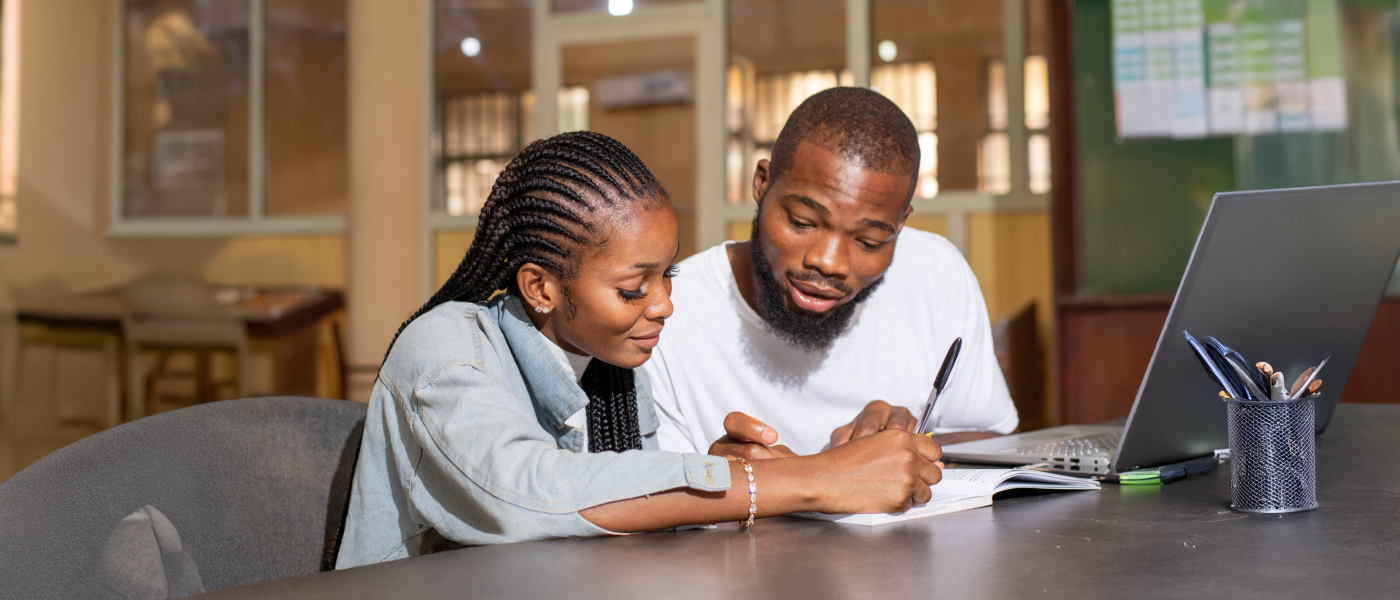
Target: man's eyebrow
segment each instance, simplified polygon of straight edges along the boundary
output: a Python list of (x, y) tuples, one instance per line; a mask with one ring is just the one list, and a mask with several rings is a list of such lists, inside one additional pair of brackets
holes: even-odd
[(788, 194), (783, 197), (789, 200), (795, 201), (821, 213), (821, 214), (828, 217), (831, 213), (829, 209), (820, 203), (808, 197), (797, 194)]
[(863, 226), (882, 230), (893, 234), (896, 230), (895, 226), (887, 222), (868, 218), (863, 218), (858, 222)]

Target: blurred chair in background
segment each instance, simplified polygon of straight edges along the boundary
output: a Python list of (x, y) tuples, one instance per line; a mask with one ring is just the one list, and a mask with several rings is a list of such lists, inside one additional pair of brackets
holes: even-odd
[[(190, 581), (205, 591), (331, 569), (337, 552), (366, 414), (365, 404), (316, 398), (270, 397), (217, 402), (164, 413), (91, 435), (49, 455), (0, 484), (0, 562), (6, 575), (0, 598), (131, 598), (130, 589), (156, 592), (135, 597), (178, 597)], [(161, 514), (145, 521), (144, 533), (136, 511)]]
[[(220, 303), (212, 287), (200, 280), (179, 278), (145, 278), (133, 282), (124, 289), (122, 297), (122, 327), (127, 349), (128, 390), (126, 420), (134, 420), (153, 413), (189, 405), (238, 397), (248, 390), (249, 355), (244, 320), (235, 306)], [(235, 354), (238, 365), (231, 378), (221, 372), (215, 359), (219, 351)], [(174, 365), (178, 353), (193, 354), (192, 367), (181, 368)], [(192, 384), (185, 386), (189, 393), (181, 395), (170, 390), (172, 383), (182, 380)], [(148, 366), (147, 355), (152, 351), (158, 357)]]
[(993, 324), (994, 350), (1020, 419), (1019, 431), (1032, 431), (1053, 425), (1046, 394), (1046, 367), (1044, 363), (1041, 337), (1039, 333), (1036, 316), (1036, 304), (1033, 300), (1015, 315), (1004, 316)]

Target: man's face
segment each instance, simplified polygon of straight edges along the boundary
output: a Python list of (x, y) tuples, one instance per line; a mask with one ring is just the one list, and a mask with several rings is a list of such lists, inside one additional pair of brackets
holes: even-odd
[[(856, 303), (866, 295), (861, 293), (879, 282), (892, 262), (896, 238), (912, 208), (906, 204), (911, 184), (910, 174), (882, 173), (862, 168), (815, 144), (804, 142), (795, 149), (790, 166), (777, 180), (769, 179), (768, 160), (760, 161), (754, 177), (754, 199), (761, 203), (752, 240), (755, 274), (760, 284), (760, 305), (780, 299), (783, 306), (792, 316), (815, 325), (831, 316), (848, 316)], [(764, 317), (780, 329), (783, 315), (769, 315), (766, 308)]]

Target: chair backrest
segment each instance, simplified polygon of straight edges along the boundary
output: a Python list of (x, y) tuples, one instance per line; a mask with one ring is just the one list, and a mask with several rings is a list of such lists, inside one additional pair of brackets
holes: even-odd
[(169, 517), (209, 590), (324, 570), (333, 564), (346, 509), (366, 411), (364, 403), (314, 398), (272, 397), (214, 402), (151, 416), (84, 438), (42, 459), (0, 485), (0, 597), (75, 598), (120, 597), (106, 585), (108, 577), (98, 561), (106, 540), (120, 520), (148, 504)]

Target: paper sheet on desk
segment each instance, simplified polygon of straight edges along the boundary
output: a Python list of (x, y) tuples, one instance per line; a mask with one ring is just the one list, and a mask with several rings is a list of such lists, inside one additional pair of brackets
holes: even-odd
[(992, 505), (994, 494), (1011, 489), (1088, 490), (1101, 489), (1098, 481), (1026, 469), (944, 469), (942, 481), (931, 487), (933, 495), (925, 505), (914, 507), (902, 513), (850, 514), (793, 513), (793, 516), (852, 524), (878, 525), (962, 511)]

